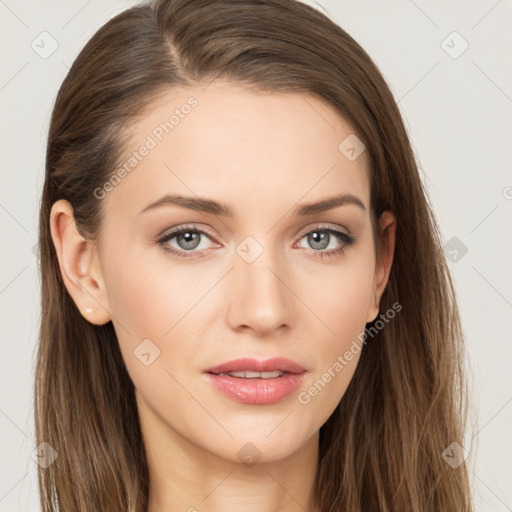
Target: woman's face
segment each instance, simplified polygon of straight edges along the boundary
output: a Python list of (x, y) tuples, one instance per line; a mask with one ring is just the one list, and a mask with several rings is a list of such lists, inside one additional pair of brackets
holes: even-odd
[[(377, 316), (376, 304), (386, 284), (390, 263), (376, 265), (369, 207), (370, 193), (366, 156), (349, 125), (332, 110), (311, 95), (259, 93), (215, 81), (204, 90), (199, 87), (174, 89), (152, 106), (134, 126), (125, 169), (117, 173), (118, 179), (95, 191), (104, 211), (104, 222), (96, 260), (98, 289), (104, 290), (100, 306), (82, 296), (80, 306), (102, 310), (86, 316), (95, 324), (112, 319), (127, 369), (134, 383), (141, 422), (154, 436), (173, 436), (218, 456), (237, 462), (247, 455), (270, 461), (291, 455), (315, 435), (339, 403), (353, 375), (360, 356), (361, 336), (366, 324)], [(260, 376), (212, 376), (207, 370), (242, 357), (261, 361), (283, 357), (297, 364), (293, 376), (282, 362), (259, 370), (278, 371)], [(345, 198), (325, 208), (312, 206), (341, 196)], [(258, 370), (243, 361), (237, 369)], [(185, 228), (184, 233), (172, 235), (172, 231)]]

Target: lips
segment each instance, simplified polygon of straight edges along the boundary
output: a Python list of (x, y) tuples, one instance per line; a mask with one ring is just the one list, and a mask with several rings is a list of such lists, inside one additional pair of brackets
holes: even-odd
[(209, 382), (220, 392), (226, 396), (236, 401), (252, 405), (270, 405), (279, 402), (296, 390), (303, 382), (307, 372), (301, 365), (285, 358), (275, 358), (264, 361), (248, 358), (244, 358), (227, 362), (209, 369), (205, 373), (204, 377)]
[(249, 372), (259, 372), (259, 373), (279, 371), (283, 373), (298, 374), (302, 373), (306, 371), (302, 366), (286, 358), (279, 357), (261, 361), (251, 358), (243, 358), (230, 361), (208, 369), (205, 373), (219, 374), (223, 373), (244, 371)]

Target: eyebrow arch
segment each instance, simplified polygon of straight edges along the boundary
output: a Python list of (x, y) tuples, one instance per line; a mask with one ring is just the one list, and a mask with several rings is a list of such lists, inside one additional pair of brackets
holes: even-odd
[[(235, 213), (229, 206), (224, 203), (205, 198), (198, 197), (175, 195), (166, 195), (146, 206), (139, 214), (167, 205), (173, 205), (218, 216), (233, 218)], [(294, 210), (294, 214), (300, 216), (306, 216), (330, 210), (341, 206), (350, 205), (354, 205), (366, 211), (364, 204), (359, 198), (351, 194), (343, 194), (315, 202), (307, 203), (299, 206)]]
[(360, 208), (364, 211), (366, 211), (364, 204), (358, 197), (347, 193), (322, 200), (317, 202), (307, 203), (300, 206), (293, 212), (299, 216), (305, 216), (330, 210), (341, 206), (350, 205), (354, 205)]

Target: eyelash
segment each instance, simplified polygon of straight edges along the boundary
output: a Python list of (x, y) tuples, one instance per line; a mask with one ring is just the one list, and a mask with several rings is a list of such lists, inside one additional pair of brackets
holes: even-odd
[[(203, 257), (202, 252), (179, 250), (166, 245), (166, 242), (185, 232), (195, 232), (203, 235), (215, 241), (214, 237), (206, 231), (199, 229), (193, 225), (181, 227), (168, 233), (157, 241), (158, 245), (166, 252), (181, 258), (192, 258)], [(319, 231), (332, 234), (344, 243), (342, 247), (328, 251), (322, 250), (320, 251), (310, 250), (315, 253), (314, 256), (320, 258), (337, 256), (344, 252), (345, 248), (352, 245), (356, 242), (356, 238), (352, 235), (324, 226), (320, 225), (302, 234), (299, 239), (300, 240), (311, 233)], [(195, 254), (194, 256), (186, 255), (188, 253)]]

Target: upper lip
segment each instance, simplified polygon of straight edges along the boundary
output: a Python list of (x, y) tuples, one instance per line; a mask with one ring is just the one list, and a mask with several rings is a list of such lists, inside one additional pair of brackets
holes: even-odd
[(251, 358), (242, 358), (229, 361), (208, 369), (205, 373), (212, 373), (217, 374), (235, 371), (242, 371), (269, 372), (278, 370), (282, 372), (291, 373), (302, 373), (306, 371), (304, 368), (297, 363), (286, 358), (278, 357), (262, 361)]

